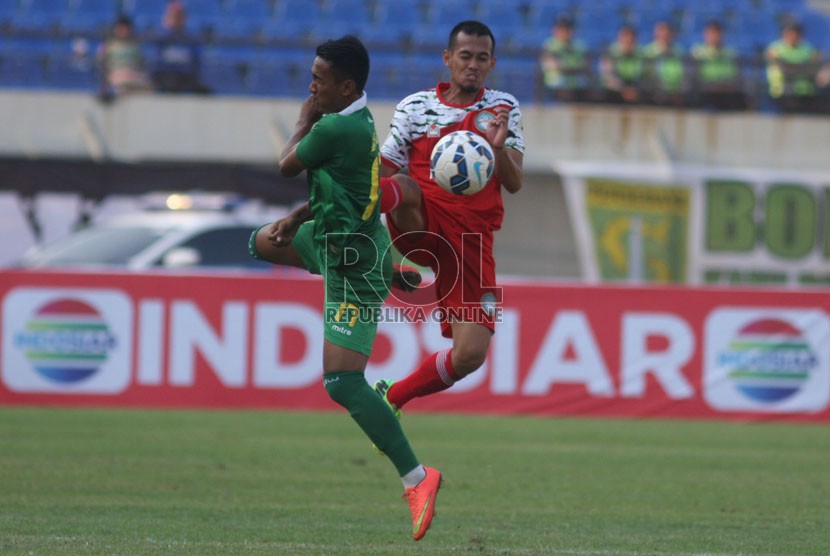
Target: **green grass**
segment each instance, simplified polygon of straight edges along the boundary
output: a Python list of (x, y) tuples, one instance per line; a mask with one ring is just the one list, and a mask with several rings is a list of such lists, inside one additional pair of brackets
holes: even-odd
[(407, 414), (403, 422), (422, 461), (443, 470), (445, 479), (433, 528), (421, 543), (411, 541), (409, 516), (393, 466), (386, 459), (373, 455), (370, 445), (344, 413), (321, 413), (84, 410), (1, 408), (0, 413), (0, 553), (4, 555), (328, 555), (630, 555), (830, 555), (830, 432), (826, 426), (716, 423), (708, 422), (500, 418)]

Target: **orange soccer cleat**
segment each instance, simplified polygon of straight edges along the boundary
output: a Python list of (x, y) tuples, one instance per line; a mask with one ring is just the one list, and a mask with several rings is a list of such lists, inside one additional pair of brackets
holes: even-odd
[(413, 487), (406, 488), (403, 496), (409, 503), (413, 521), (413, 539), (417, 541), (423, 538), (430, 526), (435, 513), (435, 505), (439, 489), (443, 479), (439, 471), (425, 466), (426, 476), (419, 484)]

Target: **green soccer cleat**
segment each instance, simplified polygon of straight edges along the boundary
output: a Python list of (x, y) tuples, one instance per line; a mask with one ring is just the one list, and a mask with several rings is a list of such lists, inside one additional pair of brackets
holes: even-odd
[[(376, 393), (380, 396), (387, 405), (398, 420), (400, 420), (402, 416), (402, 411), (394, 406), (387, 398), (387, 392), (394, 382), (386, 379), (380, 379), (375, 382), (374, 389)], [(381, 456), (387, 455), (373, 443), (372, 445), (377, 454)]]

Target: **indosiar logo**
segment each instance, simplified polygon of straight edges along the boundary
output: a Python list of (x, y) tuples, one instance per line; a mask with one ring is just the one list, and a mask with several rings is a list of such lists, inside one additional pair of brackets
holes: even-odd
[(132, 303), (123, 293), (111, 290), (97, 290), (34, 288), (20, 288), (11, 291), (3, 301), (3, 344), (2, 373), (5, 384), (12, 390), (20, 392), (83, 393), (119, 393), (129, 385), (132, 335)]
[(830, 362), (827, 354), (830, 347), (830, 325), (826, 314), (817, 310), (789, 309), (735, 309), (717, 309), (707, 320), (704, 372), (704, 393), (709, 405), (721, 410), (779, 412), (812, 412), (824, 410), (830, 400)]

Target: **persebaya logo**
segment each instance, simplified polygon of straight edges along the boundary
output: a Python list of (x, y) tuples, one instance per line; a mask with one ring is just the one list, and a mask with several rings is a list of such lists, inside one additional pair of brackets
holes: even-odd
[(719, 358), (722, 365), (731, 369), (728, 375), (738, 389), (750, 398), (762, 402), (777, 402), (791, 397), (802, 388), (817, 365), (817, 357), (800, 332), (790, 324), (780, 319), (759, 319), (744, 326), (732, 340), (727, 349), (720, 353)]
[(827, 405), (830, 380), (830, 363), (826, 354), (830, 327), (827, 316), (820, 311), (795, 309), (789, 310), (719, 309), (706, 322), (706, 361), (704, 371), (706, 400), (718, 409), (773, 411), (816, 411)]
[(113, 394), (121, 392), (130, 385), (133, 302), (124, 292), (108, 289), (20, 287), (10, 291), (2, 301), (2, 356), (0, 360), (3, 381), (10, 390), (17, 392), (40, 392), (66, 394), (81, 393)]
[(76, 383), (87, 379), (99, 371), (106, 362), (110, 353), (116, 346), (116, 340), (108, 326), (96, 309), (87, 303), (76, 299), (59, 299), (50, 302), (39, 308), (25, 326), (25, 331), (18, 333), (15, 338), (15, 347), (23, 351), (25, 357), (39, 374), (45, 378), (60, 383)]

